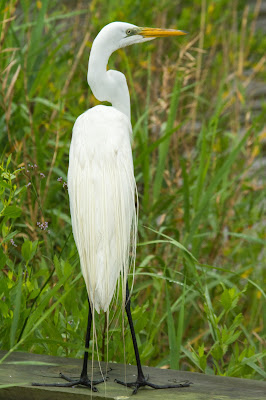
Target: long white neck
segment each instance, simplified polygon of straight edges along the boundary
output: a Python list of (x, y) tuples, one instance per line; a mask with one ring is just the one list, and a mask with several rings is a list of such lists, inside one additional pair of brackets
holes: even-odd
[(107, 66), (108, 60), (112, 53), (117, 49), (112, 42), (106, 42), (105, 38), (100, 35), (98, 35), (94, 41), (91, 50), (88, 66), (88, 72), (87, 77), (88, 83), (95, 97), (100, 101), (107, 101), (111, 103), (113, 107), (114, 107), (126, 115), (130, 119), (130, 99), (129, 92), (125, 76), (121, 72), (112, 70), (107, 71)]

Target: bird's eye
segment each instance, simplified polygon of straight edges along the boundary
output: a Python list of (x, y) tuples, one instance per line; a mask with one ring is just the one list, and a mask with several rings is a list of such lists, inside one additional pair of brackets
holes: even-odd
[(128, 29), (126, 32), (127, 35), (130, 35), (132, 31), (130, 30), (132, 29)]

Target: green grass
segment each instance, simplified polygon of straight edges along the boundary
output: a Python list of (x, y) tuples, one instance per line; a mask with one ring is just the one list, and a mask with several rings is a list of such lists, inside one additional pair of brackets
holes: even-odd
[[(263, 288), (265, 229), (263, 222), (263, 170), (253, 166), (265, 157), (263, 123), (265, 104), (261, 103), (261, 113), (252, 111), (248, 89), (255, 79), (264, 79), (263, 64), (265, 37), (258, 32), (254, 33), (255, 12), (248, 10), (242, 0), (229, 7), (226, 0), (217, 1), (191, 0), (182, 5), (168, 0), (145, 2), (145, 8), (132, 1), (111, 2), (91, 1), (88, 6), (68, 7), (46, 0), (35, 2), (0, 2), (0, 66), (0, 149), (0, 348), (10, 351), (23, 351), (82, 358), (87, 318), (86, 288), (79, 267), (79, 260), (72, 234), (67, 190), (63, 184), (67, 179), (68, 155), (73, 122), (83, 112), (97, 103), (86, 83), (87, 62), (92, 41), (102, 26), (111, 21), (122, 20), (145, 26), (173, 27), (190, 31), (187, 37), (175, 39), (162, 39), (118, 51), (110, 58), (109, 67), (126, 73), (131, 96), (134, 139), (133, 148), (135, 172), (140, 198), (139, 241), (132, 304), (137, 339), (143, 364), (247, 378), (265, 379), (263, 364), (263, 330), (265, 295)], [(121, 308), (113, 306), (110, 318), (111, 323), (108, 359), (124, 363), (124, 353), (121, 347)], [(102, 312), (97, 320), (98, 338), (101, 357), (106, 359), (105, 316)], [(129, 329), (125, 329), (126, 362), (135, 363)], [(40, 229), (46, 220), (49, 228)]]

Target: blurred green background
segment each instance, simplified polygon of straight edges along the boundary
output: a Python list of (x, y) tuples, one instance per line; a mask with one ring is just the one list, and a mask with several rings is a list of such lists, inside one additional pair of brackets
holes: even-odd
[[(235, 0), (141, 1), (123, 0), (63, 1), (59, 3), (54, 0), (22, 1), (11, 0), (0, 2), (0, 244), (0, 347), (11, 352), (16, 350), (72, 357), (82, 357), (87, 319), (87, 295), (72, 234), (67, 189), (68, 154), (73, 123), (82, 112), (98, 103), (89, 89), (86, 79), (88, 58), (93, 39), (104, 25), (115, 20), (129, 22), (137, 25), (183, 29), (190, 33), (185, 37), (157, 40), (117, 51), (110, 59), (108, 67), (121, 71), (126, 75), (131, 96), (134, 166), (140, 201), (139, 228), (135, 281), (133, 292), (133, 315), (142, 361), (146, 365), (202, 372), (213, 374), (261, 379), (266, 377), (263, 367), (263, 304), (265, 300), (263, 268), (265, 264), (265, 222), (263, 218), (263, 166), (265, 162), (265, 132), (264, 128), (265, 102), (262, 97), (265, 92), (265, 33), (256, 27), (262, 2)], [(124, 352), (121, 343), (121, 305), (114, 304), (110, 312), (110, 336), (108, 357), (109, 361), (124, 362)], [(106, 316), (102, 313), (97, 320), (99, 359), (106, 359)], [(135, 363), (129, 329), (125, 329), (126, 362)]]

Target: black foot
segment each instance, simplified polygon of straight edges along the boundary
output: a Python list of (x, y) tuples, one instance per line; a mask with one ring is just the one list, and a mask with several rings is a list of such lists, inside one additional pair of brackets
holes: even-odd
[(80, 385), (88, 387), (94, 392), (96, 392), (99, 390), (93, 385), (96, 385), (103, 382), (107, 380), (109, 378), (102, 379), (91, 382), (88, 377), (81, 377), (78, 379), (72, 379), (68, 377), (61, 373), (60, 374), (60, 378), (64, 379), (65, 380), (69, 382), (67, 383), (58, 383), (48, 384), (36, 383), (32, 383), (32, 386), (36, 386), (55, 387), (72, 387)]
[(192, 382), (186, 381), (184, 381), (177, 384), (159, 385), (148, 382), (149, 377), (146, 378), (142, 377), (144, 378), (139, 378), (134, 382), (124, 382), (117, 379), (115, 379), (115, 382), (119, 384), (123, 385), (127, 387), (134, 388), (132, 394), (136, 394), (139, 388), (141, 387), (148, 386), (155, 389), (161, 389), (176, 388), (189, 387), (191, 383)]

